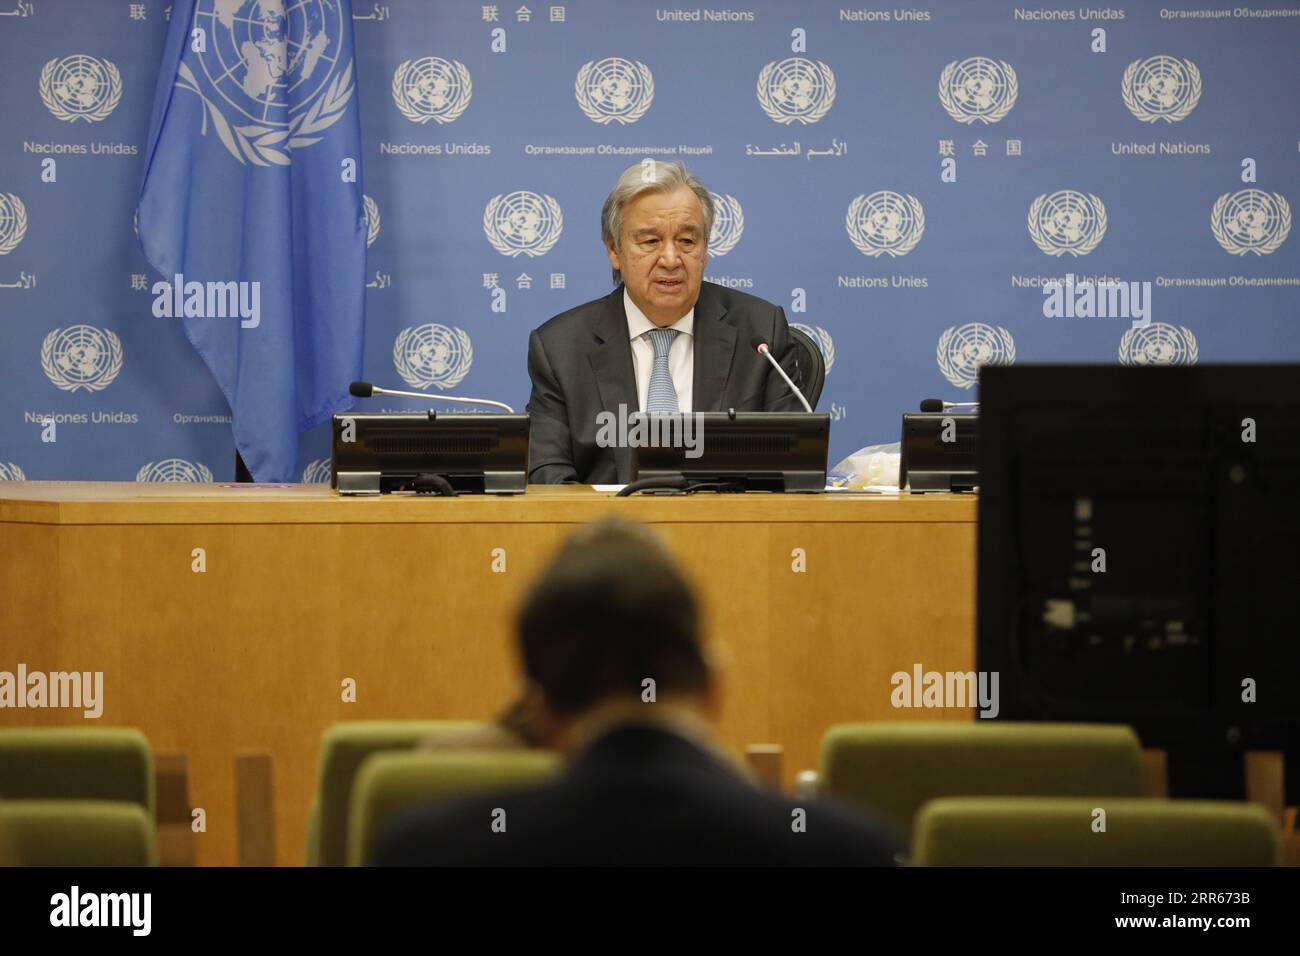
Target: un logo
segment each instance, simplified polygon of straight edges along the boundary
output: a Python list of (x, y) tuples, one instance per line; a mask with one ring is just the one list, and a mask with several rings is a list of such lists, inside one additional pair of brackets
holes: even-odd
[(798, 329), (813, 339), (822, 355), (825, 367), (825, 373), (829, 376), (834, 362), (835, 352), (832, 338), (826, 329), (798, 323), (793, 323), (790, 327)]
[(640, 119), (650, 107), (654, 94), (654, 81), (650, 70), (645, 64), (617, 57), (610, 57), (601, 60), (588, 62), (579, 69), (575, 82), (575, 97), (582, 112), (594, 122), (601, 124), (611, 123), (630, 124)]
[(452, 388), (459, 384), (470, 370), (473, 358), (471, 340), (464, 330), (430, 323), (403, 329), (396, 339), (393, 352), (394, 365), (402, 378), (411, 386), (423, 389), (432, 385), (440, 389)]
[(44, 105), (56, 118), (70, 122), (81, 120), (97, 123), (110, 115), (119, 103), (122, 93), (122, 81), (117, 67), (110, 61), (82, 54), (48, 60), (42, 70), (39, 82), (39, 92)]
[(563, 219), (561, 208), (553, 197), (526, 191), (517, 191), (506, 195), (497, 195), (490, 200), (485, 208), (483, 226), (487, 239), (499, 253), (512, 257), (522, 254), (534, 257), (544, 255), (554, 246), (562, 231)]
[(26, 480), (25, 474), (19, 466), (13, 463), (0, 461), (0, 481), (22, 481)]
[(210, 469), (201, 463), (174, 458), (147, 463), (139, 469), (135, 478), (136, 482), (161, 483), (212, 483), (214, 479)]
[(392, 86), (392, 95), (396, 106), (405, 117), (415, 123), (424, 124), (431, 119), (440, 124), (450, 123), (458, 118), (468, 106), (472, 93), (472, 84), (469, 71), (462, 63), (433, 56), (401, 62), (395, 71)]
[(1040, 250), (1051, 256), (1060, 256), (1066, 253), (1076, 256), (1086, 255), (1095, 249), (1104, 236), (1107, 225), (1107, 214), (1104, 204), (1097, 196), (1066, 189), (1038, 196), (1031, 204), (1028, 215), (1028, 229), (1031, 237)]
[(311, 484), (328, 484), (331, 480), (331, 462), (329, 458), (313, 460), (309, 463), (302, 473), (301, 479), (302, 483)]
[(1137, 119), (1151, 123), (1161, 120), (1171, 123), (1186, 118), (1197, 105), (1203, 89), (1199, 71), (1192, 61), (1163, 55), (1132, 62), (1125, 70), (1122, 81), (1122, 94), (1126, 106)]
[(1008, 329), (980, 323), (968, 323), (947, 329), (940, 337), (937, 348), (937, 361), (941, 372), (952, 385), (969, 389), (978, 383), (979, 367), (985, 365), (1009, 365), (1015, 362), (1015, 347), (1013, 339)]
[(0, 193), (0, 255), (8, 254), (19, 244), (24, 237), (28, 222), (25, 206), (16, 194)]
[(1010, 63), (977, 56), (950, 63), (941, 71), (938, 90), (941, 104), (953, 119), (965, 124), (972, 124), (977, 121), (987, 124), (996, 123), (1005, 117), (1015, 104), (1018, 93), (1018, 79)]
[(905, 255), (912, 250), (921, 239), (926, 224), (922, 204), (914, 196), (888, 191), (878, 191), (868, 195), (860, 195), (851, 202), (846, 217), (846, 230), (855, 247), (865, 255), (874, 257), (885, 254), (895, 257)]
[(123, 355), (120, 340), (111, 330), (103, 330), (87, 325), (77, 325), (62, 329), (55, 328), (45, 337), (41, 350), (42, 369), (52, 383), (62, 390), (75, 392), (81, 388), (92, 393), (106, 388), (117, 376), (122, 369)]
[(1261, 256), (1274, 252), (1289, 235), (1292, 219), (1289, 203), (1280, 193), (1269, 193), (1253, 188), (1223, 195), (1215, 202), (1211, 215), (1211, 226), (1214, 237), (1227, 252), (1244, 256), (1248, 251)]
[(1198, 358), (1197, 340), (1189, 329), (1164, 323), (1151, 323), (1144, 327), (1132, 327), (1125, 331), (1119, 345), (1119, 361), (1121, 365), (1132, 366), (1165, 365), (1195, 365)]
[(710, 192), (714, 207), (714, 220), (708, 242), (707, 250), (709, 256), (723, 256), (734, 248), (741, 237), (744, 227), (744, 216), (741, 204), (732, 196)]
[(369, 195), (363, 195), (363, 212), (367, 233), (367, 247), (371, 247), (378, 237), (380, 232), (380, 214), (376, 203)]
[(206, 31), (207, 48), (195, 55), (206, 82), (202, 85), (185, 59), (178, 65), (176, 87), (198, 95), (220, 141), (241, 164), (290, 165), (290, 151), (318, 142), (322, 134), (343, 116), (354, 93), (353, 60), (342, 61), (345, 5), (322, 0), (299, 0), (287, 5), (279, 0), (196, 0), (193, 25)]
[(760, 106), (771, 119), (780, 124), (800, 123), (807, 124), (815, 123), (825, 116), (833, 104), (836, 91), (834, 74), (825, 63), (800, 57), (792, 57), (781, 61), (768, 63), (760, 72), (757, 82), (757, 95)]

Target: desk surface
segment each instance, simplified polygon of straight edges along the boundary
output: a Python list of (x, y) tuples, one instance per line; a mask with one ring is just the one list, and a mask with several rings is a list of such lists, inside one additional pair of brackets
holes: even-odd
[(263, 485), (111, 482), (0, 481), (0, 522), (64, 525), (101, 524), (312, 524), (493, 523), (572, 522), (590, 520), (593, 516), (614, 513), (649, 522), (744, 522), (787, 523), (862, 522), (975, 522), (977, 501), (973, 495), (935, 494), (698, 494), (686, 496), (634, 496), (620, 500), (611, 493), (577, 485), (531, 485), (523, 496), (460, 496), (454, 499), (392, 495), (369, 497), (340, 497), (324, 484)]

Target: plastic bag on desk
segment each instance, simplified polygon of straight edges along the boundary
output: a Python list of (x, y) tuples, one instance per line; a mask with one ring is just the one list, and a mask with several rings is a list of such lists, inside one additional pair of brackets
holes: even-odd
[(869, 445), (849, 455), (829, 471), (827, 483), (829, 487), (852, 488), (879, 487), (896, 488), (898, 484), (901, 454), (900, 442)]

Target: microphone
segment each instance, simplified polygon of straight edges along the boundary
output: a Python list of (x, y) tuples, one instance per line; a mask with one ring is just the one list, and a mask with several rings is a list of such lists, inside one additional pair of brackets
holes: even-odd
[(368, 382), (360, 381), (355, 381), (351, 383), (349, 391), (354, 397), (363, 398), (368, 398), (374, 395), (389, 395), (455, 403), (478, 405), (497, 408), (514, 415), (514, 409), (503, 403), (487, 399), (467, 398), (398, 390), (385, 389)]
[(808, 413), (812, 413), (813, 409), (802, 392), (794, 383), (780, 365), (771, 355), (768, 343), (760, 337), (755, 336), (751, 341), (751, 345), (759, 354), (763, 355), (776, 370), (794, 393)]
[(941, 412), (952, 408), (963, 407), (979, 408), (979, 402), (962, 402), (954, 403), (931, 398), (922, 400), (920, 404), (920, 411), (930, 413)]

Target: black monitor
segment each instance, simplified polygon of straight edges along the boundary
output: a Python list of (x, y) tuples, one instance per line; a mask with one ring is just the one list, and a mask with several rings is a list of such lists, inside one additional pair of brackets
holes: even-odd
[(1300, 365), (1167, 367), (1015, 366), (982, 368), (979, 463), (978, 652), (980, 670), (1000, 672), (1000, 719), (1122, 722), (1134, 726), (1145, 746), (1167, 749), (1172, 796), (1241, 796), (1245, 750), (1285, 750), (1290, 803), (1300, 797), (1300, 659)]
[(437, 494), (523, 494), (528, 470), (529, 414), (440, 413), (432, 410), (420, 413), (337, 414), (333, 416), (332, 485), (341, 495), (369, 495), (402, 492)]
[(898, 487), (915, 493), (972, 491), (977, 485), (978, 416), (972, 413), (934, 412), (907, 412), (903, 414), (900, 445), (900, 463)]
[(630, 442), (631, 483), (649, 479), (683, 488), (705, 487), (726, 491), (824, 492), (826, 483), (830, 422), (829, 413), (783, 412), (738, 412), (734, 411), (637, 416), (647, 421), (646, 433), (655, 443)]

